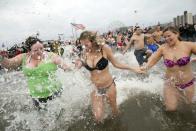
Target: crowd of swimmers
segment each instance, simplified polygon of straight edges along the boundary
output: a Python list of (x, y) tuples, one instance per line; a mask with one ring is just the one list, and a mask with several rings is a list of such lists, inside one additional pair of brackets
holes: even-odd
[[(28, 51), (27, 46), (26, 48), (25, 42), (23, 42), (19, 44), (14, 44), (13, 46), (8, 49), (5, 49), (4, 46), (5, 46), (3, 43), (3, 50), (1, 50), (1, 54), (2, 54), (7, 57), (10, 58), (12, 58), (22, 53), (27, 53)], [(62, 41), (56, 40), (53, 40), (49, 41), (45, 41), (43, 42), (45, 50), (49, 52), (52, 52), (62, 56), (64, 52), (64, 51), (61, 47), (61, 46), (63, 43)]]
[[(80, 52), (78, 58), (74, 60), (75, 66), (66, 64), (61, 56), (55, 53), (46, 51), (45, 50), (43, 42), (38, 38), (32, 37), (27, 38), (24, 44), (25, 48), (29, 51), (19, 54), (12, 58), (8, 58), (1, 54), (0, 57), (0, 63), (3, 68), (13, 69), (21, 66), (24, 74), (27, 78), (27, 82), (30, 95), (36, 108), (40, 109), (40, 103), (47, 103), (48, 100), (53, 100), (56, 96), (60, 96), (62, 91), (62, 85), (54, 74), (59, 67), (65, 71), (71, 71), (74, 67), (79, 69), (83, 67), (90, 72), (90, 79), (94, 85), (94, 89), (91, 93), (92, 107), (93, 116), (97, 122), (101, 122), (103, 120), (104, 112), (104, 99), (105, 97), (111, 108), (113, 116), (117, 116), (119, 113), (116, 100), (116, 85), (114, 79), (109, 71), (109, 61), (114, 67), (136, 73), (144, 74), (156, 64), (162, 57), (166, 70), (162, 73), (165, 73), (163, 94), (165, 110), (170, 112), (177, 110), (181, 99), (185, 100), (187, 106), (191, 106), (194, 93), (194, 80), (195, 80), (191, 64), (191, 55), (196, 53), (196, 42), (181, 41), (179, 31), (174, 27), (167, 27), (162, 31), (159, 25), (155, 30), (144, 30), (139, 27), (129, 30), (125, 33), (117, 32), (116, 38), (114, 38), (114, 31), (100, 36), (97, 32), (87, 31), (82, 32), (76, 46), (76, 51)], [(132, 45), (134, 48), (134, 54), (138, 64), (137, 68), (131, 65), (127, 65), (120, 62), (114, 56), (112, 48), (115, 45), (124, 55)]]

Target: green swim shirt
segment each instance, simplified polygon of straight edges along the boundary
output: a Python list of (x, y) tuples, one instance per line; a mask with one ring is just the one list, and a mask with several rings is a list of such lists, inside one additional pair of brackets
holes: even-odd
[(36, 67), (32, 68), (26, 67), (26, 54), (23, 55), (23, 59), (22, 70), (24, 74), (27, 78), (27, 82), (30, 94), (33, 98), (45, 98), (52, 95), (55, 92), (59, 91), (62, 86), (62, 84), (57, 80), (56, 75), (57, 65), (53, 63), (52, 64), (51, 57), (52, 53), (48, 53), (49, 55), (49, 57), (45, 60), (44, 60)]

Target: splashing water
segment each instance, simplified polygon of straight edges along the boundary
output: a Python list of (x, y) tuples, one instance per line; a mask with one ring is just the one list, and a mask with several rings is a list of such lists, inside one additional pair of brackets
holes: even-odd
[[(47, 103), (46, 110), (42, 110), (38, 111), (34, 109), (32, 101), (28, 91), (26, 80), (22, 72), (17, 72), (3, 73), (0, 77), (0, 126), (0, 130), (20, 130), (43, 131), (45, 130), (50, 131), (56, 130), (61, 131), (67, 130), (74, 131), (84, 131), (88, 130), (101, 131), (105, 130), (110, 131), (116, 130), (120, 131), (139, 130), (144, 131), (149, 130), (153, 131), (162, 130), (167, 131), (171, 130), (194, 129), (195, 125), (192, 118), (180, 117), (183, 115), (175, 114), (172, 116), (165, 114), (162, 100), (163, 80), (163, 66), (161, 62), (150, 71), (148, 76), (137, 75), (137, 74), (123, 70), (116, 69), (110, 64), (110, 72), (114, 75), (117, 88), (117, 102), (121, 112), (120, 116), (115, 119), (106, 118), (105, 122), (102, 124), (95, 124), (92, 117), (90, 105), (90, 93), (92, 90), (93, 86), (89, 79), (89, 72), (84, 69), (79, 70), (75, 69), (71, 72), (65, 72), (60, 69), (56, 73), (58, 78), (63, 84), (63, 91), (62, 95)], [(123, 55), (119, 53), (115, 53), (115, 56), (120, 62), (128, 64), (132, 66), (138, 66), (135, 58), (133, 52)], [(63, 57), (66, 63), (71, 64), (74, 59), (70, 55), (71, 46), (64, 47), (65, 53)], [(196, 110), (193, 110), (194, 116), (196, 111)], [(184, 116), (189, 116), (188, 113)]]

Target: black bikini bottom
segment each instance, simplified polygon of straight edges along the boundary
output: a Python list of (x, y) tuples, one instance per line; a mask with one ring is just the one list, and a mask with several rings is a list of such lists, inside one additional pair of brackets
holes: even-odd
[(114, 79), (111, 84), (108, 86), (104, 88), (100, 88), (96, 89), (98, 95), (106, 95), (107, 91), (113, 84), (116, 85), (114, 81)]
[(62, 87), (59, 91), (53, 93), (52, 95), (45, 98), (32, 98), (33, 102), (33, 104), (37, 107), (41, 106), (40, 105), (40, 103), (48, 103), (46, 102), (60, 96), (62, 93), (62, 89), (63, 91)]

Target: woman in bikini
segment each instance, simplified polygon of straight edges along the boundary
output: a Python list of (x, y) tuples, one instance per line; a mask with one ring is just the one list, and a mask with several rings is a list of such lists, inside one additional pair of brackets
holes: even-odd
[(91, 93), (92, 105), (92, 109), (94, 117), (97, 122), (101, 122), (103, 120), (104, 106), (104, 102), (103, 104), (104, 97), (108, 99), (107, 100), (111, 107), (113, 115), (116, 116), (118, 113), (117, 105), (116, 100), (116, 86), (113, 78), (109, 71), (109, 65), (108, 67), (109, 62), (111, 62), (113, 66), (120, 69), (124, 69), (140, 73), (144, 73), (138, 68), (140, 67), (136, 68), (123, 64), (119, 63), (114, 57), (114, 56), (110, 47), (105, 44), (103, 40), (98, 37), (95, 33), (88, 31), (83, 31), (85, 32), (81, 33), (80, 38), (81, 44), (85, 46), (85, 50), (83, 53), (83, 57), (75, 62), (77, 67), (80, 68), (83, 66), (88, 70), (90, 71), (92, 84), (93, 83), (95, 86), (95, 90)]
[(164, 29), (163, 34), (164, 37), (166, 41), (166, 43), (160, 46), (160, 48), (150, 57), (148, 63), (144, 66), (140, 68), (143, 70), (147, 70), (151, 68), (153, 66), (163, 57), (164, 61), (164, 65), (166, 66), (166, 70), (164, 86), (164, 98), (166, 109), (166, 111), (176, 111), (179, 104), (180, 97), (181, 98), (185, 99), (186, 103), (191, 105), (193, 96), (194, 96), (194, 79), (193, 72), (191, 67), (190, 58), (192, 53), (196, 55), (196, 45), (192, 42), (179, 41), (179, 32), (176, 28), (172, 27), (168, 27)]
[(63, 61), (60, 56), (57, 55), (51, 52), (48, 52), (44, 51), (44, 47), (42, 41), (37, 38), (31, 37), (27, 38), (27, 39), (25, 43), (25, 47), (28, 51), (28, 53), (19, 54), (13, 58), (9, 59), (4, 57), (5, 56), (0, 55), (0, 64), (4, 67), (10, 69), (18, 68), (18, 67), (22, 66), (22, 70), (24, 74), (27, 78), (27, 82), (30, 94), (33, 100), (34, 105), (39, 109), (41, 109), (40, 103), (45, 103), (49, 100), (51, 100), (55, 97), (59, 95), (60, 95), (62, 86), (60, 82), (56, 79), (55, 73), (57, 69), (57, 67), (59, 67), (65, 70), (69, 69), (69, 68)]

